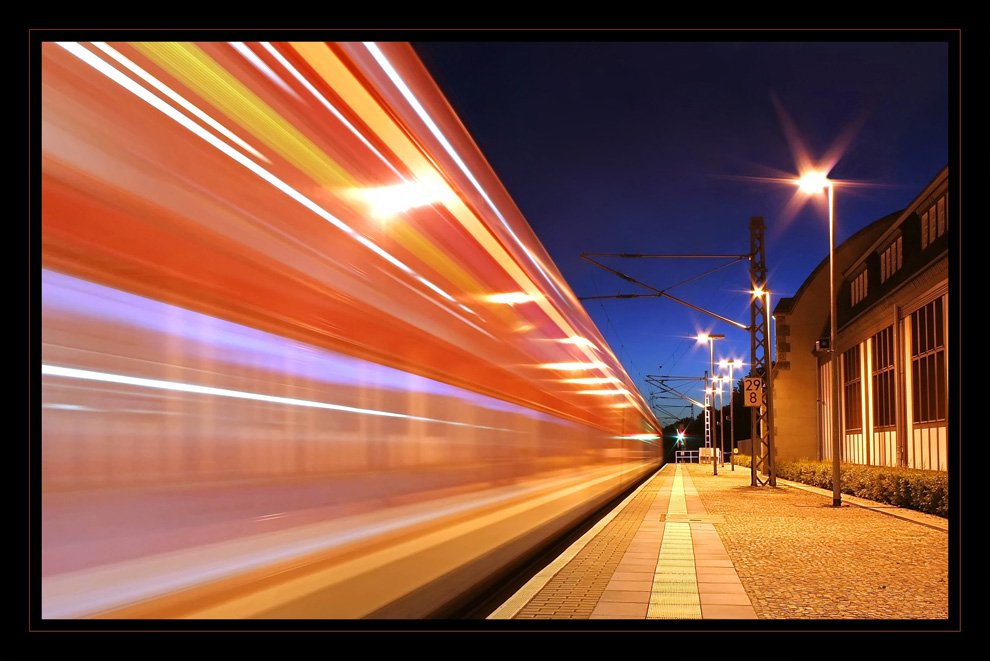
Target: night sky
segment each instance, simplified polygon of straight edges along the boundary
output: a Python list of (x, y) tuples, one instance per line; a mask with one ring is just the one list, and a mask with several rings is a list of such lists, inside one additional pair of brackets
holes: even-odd
[[(828, 217), (824, 194), (816, 202), (795, 207), (796, 186), (759, 178), (791, 178), (798, 174), (798, 154), (805, 153), (814, 163), (834, 162), (836, 244), (870, 223), (909, 204), (950, 159), (950, 79), (950, 66), (957, 56), (947, 41), (854, 42), (838, 40), (829, 42), (413, 42), (413, 46), (578, 297), (651, 293), (581, 259), (581, 253), (712, 255), (749, 253), (749, 217), (765, 217), (768, 283), (774, 299), (793, 296), (814, 268), (828, 256)], [(749, 336), (744, 331), (665, 298), (585, 300), (583, 304), (647, 400), (656, 389), (645, 382), (645, 376), (701, 377), (710, 365), (709, 349), (693, 338), (700, 330), (727, 335), (715, 344), (715, 357), (749, 358)], [(697, 306), (749, 325), (748, 262), (723, 259), (642, 259), (596, 258), (610, 267)], [(656, 399), (675, 418), (699, 413), (684, 402)], [(700, 381), (691, 396), (702, 400)]]

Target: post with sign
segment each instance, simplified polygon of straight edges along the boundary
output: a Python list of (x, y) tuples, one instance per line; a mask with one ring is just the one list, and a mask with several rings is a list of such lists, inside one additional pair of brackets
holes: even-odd
[[(762, 217), (752, 217), (750, 224), (751, 247), (750, 258), (751, 262), (750, 271), (752, 289), (750, 337), (751, 341), (750, 376), (761, 380), (761, 385), (768, 393), (767, 402), (761, 406), (753, 405), (751, 419), (751, 435), (753, 446), (753, 457), (752, 486), (775, 486), (775, 472), (772, 465), (774, 459), (773, 444), (772, 413), (773, 406), (770, 382), (763, 382), (771, 377), (772, 359), (770, 348), (770, 299), (767, 287), (767, 271), (764, 246), (764, 235), (766, 226)], [(768, 477), (761, 480), (760, 473)]]
[[(745, 377), (743, 380), (743, 398), (745, 407), (758, 408), (765, 406), (766, 396), (763, 379), (759, 377)], [(757, 465), (760, 463), (758, 455), (762, 453), (762, 449), (761, 434), (752, 434), (751, 445), (751, 463), (752, 485), (755, 486), (759, 485), (757, 473)]]

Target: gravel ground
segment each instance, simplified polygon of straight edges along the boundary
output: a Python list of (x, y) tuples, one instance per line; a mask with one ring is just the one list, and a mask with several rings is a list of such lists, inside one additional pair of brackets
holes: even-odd
[(750, 486), (750, 468), (738, 466), (732, 471), (727, 463), (714, 477), (710, 466), (684, 464), (709, 514), (723, 514), (727, 523), (715, 526), (760, 619), (947, 619), (949, 615), (949, 576), (948, 533), (861, 507), (844, 504), (840, 509), (831, 507), (831, 494), (827, 497), (779, 482), (776, 488)]

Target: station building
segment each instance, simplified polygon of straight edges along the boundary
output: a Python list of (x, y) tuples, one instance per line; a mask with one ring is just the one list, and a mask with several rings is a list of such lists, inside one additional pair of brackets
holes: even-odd
[[(837, 337), (839, 393), (840, 458), (844, 462), (872, 465), (947, 471), (948, 421), (948, 343), (949, 211), (948, 170), (947, 166), (901, 211), (877, 220), (835, 248)], [(830, 363), (827, 349), (830, 333), (829, 269), (827, 256), (791, 298), (781, 298), (774, 307), (776, 361), (773, 368), (775, 443), (777, 459), (832, 459)]]

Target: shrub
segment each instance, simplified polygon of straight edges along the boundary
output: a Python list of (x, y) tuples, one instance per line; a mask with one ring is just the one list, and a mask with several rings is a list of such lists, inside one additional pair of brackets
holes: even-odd
[[(941, 472), (901, 468), (882, 467), (842, 463), (841, 468), (841, 492), (850, 495), (947, 518), (949, 510), (948, 475)], [(832, 462), (803, 460), (778, 460), (776, 470), (778, 478), (828, 489), (832, 489)], [(751, 467), (751, 456), (740, 454), (736, 456), (736, 463), (741, 466)]]

